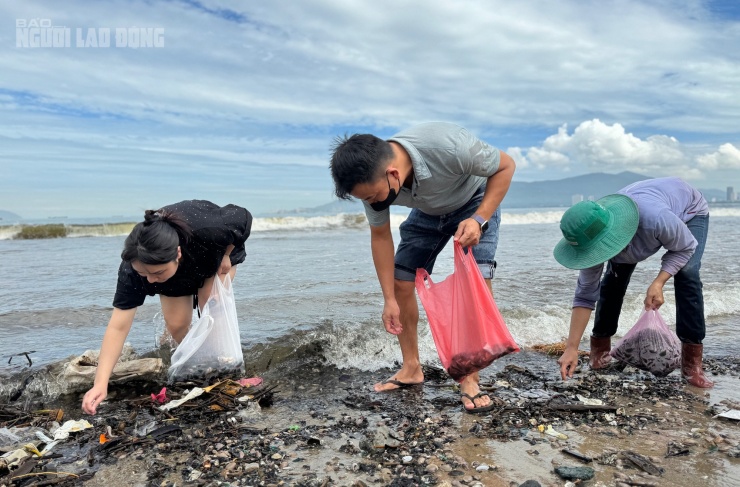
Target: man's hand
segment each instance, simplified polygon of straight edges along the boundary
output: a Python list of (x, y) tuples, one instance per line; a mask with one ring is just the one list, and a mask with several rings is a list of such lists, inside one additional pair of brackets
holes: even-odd
[(393, 301), (387, 301), (384, 306), (382, 317), (383, 324), (387, 332), (394, 335), (398, 335), (404, 330), (400, 321), (400, 308), (395, 300)]
[(454, 236), (454, 241), (459, 242), (463, 248), (477, 245), (480, 242), (481, 232), (480, 224), (474, 218), (469, 218), (461, 221)]
[(578, 364), (578, 350), (573, 348), (566, 348), (562, 356), (558, 359), (558, 363), (560, 366), (561, 379), (565, 380), (568, 378), (572, 378), (575, 370)]
[(645, 309), (648, 310), (656, 310), (660, 308), (664, 303), (663, 286), (660, 282), (653, 282), (649, 287), (647, 291), (646, 297), (644, 301)]

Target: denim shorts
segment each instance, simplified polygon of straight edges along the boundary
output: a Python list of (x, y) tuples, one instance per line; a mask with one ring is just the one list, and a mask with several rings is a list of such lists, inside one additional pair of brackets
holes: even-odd
[[(417, 268), (424, 268), (431, 275), (437, 257), (447, 243), (456, 232), (460, 222), (472, 216), (478, 208), (483, 198), (485, 186), (482, 186), (469, 202), (459, 209), (444, 215), (434, 216), (424, 213), (417, 209), (413, 209), (400, 227), (401, 240), (395, 253), (395, 279), (414, 282)], [(489, 221), (488, 229), (482, 234), (479, 244), (473, 247), (473, 254), (484, 278), (489, 279), (493, 278), (496, 266), (495, 256), (498, 240), (500, 221), (500, 209), (497, 210)]]

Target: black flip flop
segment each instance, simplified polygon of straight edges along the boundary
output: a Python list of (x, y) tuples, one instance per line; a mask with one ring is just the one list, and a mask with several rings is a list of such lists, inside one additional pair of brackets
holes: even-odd
[[(462, 406), (464, 411), (472, 414), (486, 412), (490, 411), (496, 407), (497, 405), (495, 401), (491, 400), (491, 403), (488, 405), (470, 409), (466, 408), (464, 404)], [(474, 405), (474, 400), (483, 396), (487, 396), (490, 395), (486, 392), (482, 391), (474, 396), (470, 396), (469, 394), (465, 393), (461, 393), (461, 399), (466, 396)]]
[(392, 384), (397, 386), (397, 388), (383, 391), (379, 392), (391, 392), (396, 390), (409, 388), (423, 385), (423, 382), (413, 383), (408, 383), (397, 380), (390, 378), (392, 379), (387, 379), (381, 382), (381, 384)]

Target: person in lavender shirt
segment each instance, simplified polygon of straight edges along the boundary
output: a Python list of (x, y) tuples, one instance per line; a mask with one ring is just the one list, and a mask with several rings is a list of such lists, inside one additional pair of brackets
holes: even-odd
[(610, 362), (611, 337), (616, 333), (623, 300), (631, 275), (637, 264), (664, 248), (660, 271), (647, 290), (644, 302), (646, 309), (658, 309), (664, 302), (663, 287), (670, 278), (674, 279), (676, 310), (676, 332), (682, 343), (682, 375), (692, 385), (706, 389), (714, 385), (702, 370), (703, 342), (705, 335), (704, 303), (700, 275), (701, 260), (707, 239), (709, 218), (708, 204), (700, 192), (679, 178), (660, 178), (637, 182), (599, 200), (579, 202), (565, 212), (559, 224), (564, 238), (556, 245), (553, 253), (556, 260), (565, 267), (580, 270), (573, 303), (569, 335), (564, 353), (558, 361), (562, 378), (572, 377), (578, 361), (578, 347), (595, 306), (596, 312), (590, 341), (591, 349), (589, 362), (592, 369), (603, 369)]

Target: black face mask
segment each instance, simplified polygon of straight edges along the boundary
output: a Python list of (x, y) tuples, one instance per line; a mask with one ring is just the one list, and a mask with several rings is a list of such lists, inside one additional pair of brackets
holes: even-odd
[[(386, 199), (369, 204), (374, 211), (382, 211), (390, 207), (393, 202), (394, 202), (398, 195), (395, 189), (391, 188), (389, 179), (387, 175), (387, 179), (389, 187), (389, 193)], [(400, 190), (400, 179), (399, 181), (399, 192)]]

